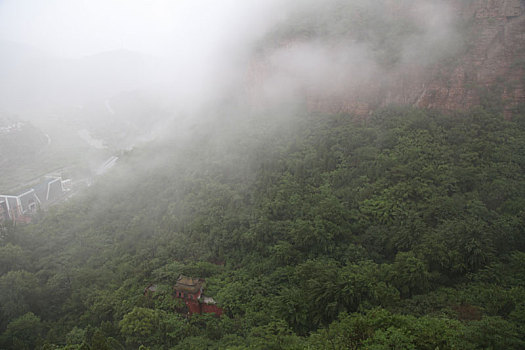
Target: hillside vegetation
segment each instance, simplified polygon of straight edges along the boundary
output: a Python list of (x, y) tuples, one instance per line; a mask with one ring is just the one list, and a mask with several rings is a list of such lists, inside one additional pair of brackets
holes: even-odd
[[(127, 153), (118, 168), (83, 194), (40, 218), (30, 226), (3, 226), (0, 233), (0, 348), (7, 349), (355, 349), (519, 349), (525, 347), (525, 116), (522, 112), (511, 121), (480, 108), (455, 116), (417, 109), (386, 108), (363, 122), (346, 115), (297, 114), (293, 117), (243, 118), (224, 123), (224, 118), (203, 123), (188, 142), (167, 141)], [(169, 291), (180, 273), (207, 279), (207, 291), (226, 312), (221, 318), (194, 315), (189, 320), (174, 312), (176, 304)], [(160, 290), (152, 296), (143, 296), (143, 289), (154, 282)]]

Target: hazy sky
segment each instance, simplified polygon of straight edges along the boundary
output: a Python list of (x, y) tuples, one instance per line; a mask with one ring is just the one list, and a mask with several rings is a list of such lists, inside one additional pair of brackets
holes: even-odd
[[(376, 85), (390, 75), (395, 75), (397, 66), (382, 67), (377, 61), (381, 59), (380, 53), (399, 56), (395, 61), (399, 66), (430, 63), (454, 47), (455, 30), (452, 10), (444, 0), (394, 0), (408, 7), (399, 19), (393, 10), (391, 0), (11, 0), (0, 0), (0, 39), (27, 44), (57, 56), (75, 58), (113, 50), (125, 49), (153, 55), (131, 60), (125, 58), (139, 56), (122, 53), (82, 60), (66, 60), (70, 66), (59, 60), (41, 63), (20, 62), (15, 49), (9, 66), (1, 63), (0, 72), (11, 79), (0, 79), (0, 96), (4, 96), (4, 104), (0, 99), (0, 108), (17, 103), (16, 108), (29, 108), (33, 100), (35, 112), (42, 110), (35, 100), (48, 104), (79, 105), (96, 98), (103, 101), (124, 91), (154, 89), (169, 95), (169, 99), (191, 108), (222, 100), (256, 85), (261, 90), (253, 94), (289, 99), (306, 88), (320, 92), (334, 94), (375, 81)], [(374, 20), (363, 24), (370, 33), (369, 40), (358, 41), (350, 34), (327, 36), (330, 40), (297, 36), (296, 42), (276, 45), (279, 39), (270, 39), (266, 58), (254, 58), (255, 47), (265, 35), (279, 28), (301, 29), (305, 18), (321, 32), (338, 31), (339, 26), (352, 27), (344, 20), (362, 12), (374, 16)], [(386, 35), (383, 47), (372, 39), (394, 22), (413, 28), (413, 32), (393, 31), (393, 35)], [(17, 46), (5, 45), (5, 51)], [(385, 50), (392, 47), (398, 50)]]
[[(415, 64), (423, 66), (434, 62), (448, 52), (453, 52), (458, 42), (454, 22), (454, 13), (446, 0), (0, 0), (0, 40), (26, 44), (58, 57), (44, 57), (14, 45), (0, 45), (0, 109), (44, 124), (49, 115), (51, 125), (56, 115), (106, 125), (109, 119), (116, 120), (115, 126), (132, 119), (130, 112), (137, 92), (147, 97), (144, 108), (155, 105), (168, 106), (158, 112), (159, 128), (171, 132), (164, 127), (164, 120), (208, 118), (209, 112), (233, 100), (233, 107), (239, 101), (253, 109), (279, 106), (303, 106), (305, 95), (323, 100), (326, 95), (339, 97), (342, 104), (369, 87), (372, 95), (380, 87), (397, 79)], [(361, 13), (365, 13), (362, 27), (370, 33), (361, 40), (352, 31), (352, 25)], [(137, 55), (124, 52), (88, 57), (84, 56), (121, 49), (149, 54)], [(319, 37), (300, 34), (310, 29), (319, 32)], [(394, 5), (402, 5), (406, 8), (398, 15)], [(394, 24), (391, 35), (384, 35), (385, 29)], [(288, 32), (298, 35), (289, 42), (286, 36)], [(392, 65), (381, 64), (393, 55)], [(413, 28), (408, 33), (399, 28)], [(145, 117), (137, 114), (137, 121)]]
[(188, 46), (184, 38), (190, 38), (193, 42), (201, 38), (207, 48), (214, 43), (224, 44), (220, 39), (227, 38), (234, 32), (249, 24), (253, 34), (265, 30), (264, 26), (268, 24), (268, 16), (278, 17), (277, 0), (249, 0), (245, 1), (225, 0), (218, 1), (208, 0), (0, 0), (0, 39), (24, 43), (54, 54), (67, 57), (77, 57), (117, 49), (126, 49), (161, 56), (171, 55), (179, 49)]

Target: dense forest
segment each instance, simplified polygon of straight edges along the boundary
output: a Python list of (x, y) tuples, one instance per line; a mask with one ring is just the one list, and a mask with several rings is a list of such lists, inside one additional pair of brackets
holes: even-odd
[[(168, 140), (124, 153), (118, 166), (83, 193), (39, 216), (31, 225), (6, 225), (0, 228), (0, 349), (489, 349), (522, 349), (525, 345), (525, 112), (519, 112), (508, 122), (493, 108), (476, 108), (467, 112), (451, 114), (408, 108), (392, 107), (380, 110), (364, 120), (347, 115), (300, 114), (267, 116), (207, 119), (183, 142)], [(207, 279), (206, 291), (224, 310), (223, 316), (197, 315), (188, 318), (174, 311), (178, 305), (171, 288), (180, 274)], [(153, 283), (159, 286), (154, 294), (143, 295), (144, 289)]]

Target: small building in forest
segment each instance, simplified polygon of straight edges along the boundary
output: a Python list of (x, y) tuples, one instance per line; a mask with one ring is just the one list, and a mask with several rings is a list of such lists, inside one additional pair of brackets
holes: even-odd
[(215, 301), (210, 297), (204, 296), (203, 293), (206, 283), (204, 279), (188, 277), (180, 275), (173, 289), (175, 298), (182, 299), (188, 308), (188, 314), (190, 315), (194, 314), (213, 313), (218, 316), (222, 316), (223, 310), (217, 306)]
[(17, 195), (0, 195), (0, 203), (3, 209), (3, 214), (5, 219), (9, 219), (13, 221), (21, 222), (25, 222), (30, 220), (28, 215), (36, 212), (39, 203), (38, 198), (35, 193), (34, 188)]
[[(206, 283), (204, 279), (188, 277), (180, 275), (177, 280), (171, 295), (175, 298), (181, 301), (181, 307), (174, 308), (176, 312), (190, 316), (194, 314), (209, 314), (213, 313), (217, 316), (222, 316), (223, 311), (216, 303), (213, 298), (204, 295), (203, 293)], [(145, 288), (143, 294), (147, 297), (154, 297), (158, 293), (163, 293), (164, 288), (155, 284), (151, 284)]]
[(65, 183), (68, 184), (68, 180), (63, 180), (58, 176), (50, 176), (35, 186), (16, 195), (0, 195), (0, 215), (6, 220), (10, 220), (18, 222), (29, 222), (31, 219), (31, 215), (39, 209), (51, 204), (62, 198), (69, 189), (64, 186)]

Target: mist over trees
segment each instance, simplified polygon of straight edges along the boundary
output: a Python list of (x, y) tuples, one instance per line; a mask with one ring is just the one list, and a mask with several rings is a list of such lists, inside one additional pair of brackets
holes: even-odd
[[(289, 126), (267, 124), (249, 139), (224, 125), (214, 128), (232, 136), (222, 149), (205, 133), (175, 149), (170, 142), (130, 153), (117, 169), (81, 196), (28, 226), (5, 226), (2, 237), (2, 307), (3, 347), (16, 348), (56, 344), (66, 348), (97, 347), (100, 341), (110, 348), (145, 346), (164, 348), (210, 347), (215, 348), (324, 348), (336, 343), (340, 349), (403, 344), (417, 348), (475, 348), (479, 346), (517, 348), (523, 346), (520, 311), (523, 298), (523, 219), (522, 204), (525, 187), (522, 168), (523, 128), (519, 121), (508, 122), (481, 109), (453, 117), (419, 110), (391, 109), (377, 112), (368, 122), (356, 122), (347, 116), (301, 115)], [(206, 277), (208, 291), (226, 311), (221, 318), (194, 315), (188, 320), (175, 313), (170, 289), (179, 274)], [(154, 165), (150, 157), (162, 149), (171, 149), (169, 161)], [(142, 296), (143, 289), (154, 282), (167, 287), (152, 297)], [(258, 159), (249, 158), (257, 149)]]
[[(0, 189), (16, 191), (33, 179), (58, 169), (83, 185), (63, 202), (36, 212), (26, 224), (7, 219), (0, 221), (0, 349), (414, 349), (520, 349), (525, 347), (525, 106), (517, 105), (508, 119), (504, 101), (490, 92), (479, 106), (457, 111), (417, 108), (413, 102), (399, 103), (390, 89), (412, 69), (446, 67), (467, 51), (473, 25), (458, 14), (456, 1), (256, 1), (241, 3), (233, 1), (130, 2), (126, 7), (115, 1), (84, 3), (82, 7), (55, 0), (48, 6), (29, 1), (0, 3), (0, 88)], [(180, 275), (206, 279), (205, 293), (223, 309), (222, 316), (186, 313), (173, 288)], [(119, 159), (107, 173), (86, 180), (109, 155)], [(353, 96), (368, 102), (366, 108), (329, 107)], [(25, 17), (40, 12), (32, 26), (22, 27)], [(46, 39), (38, 33), (45, 25), (50, 29)]]

